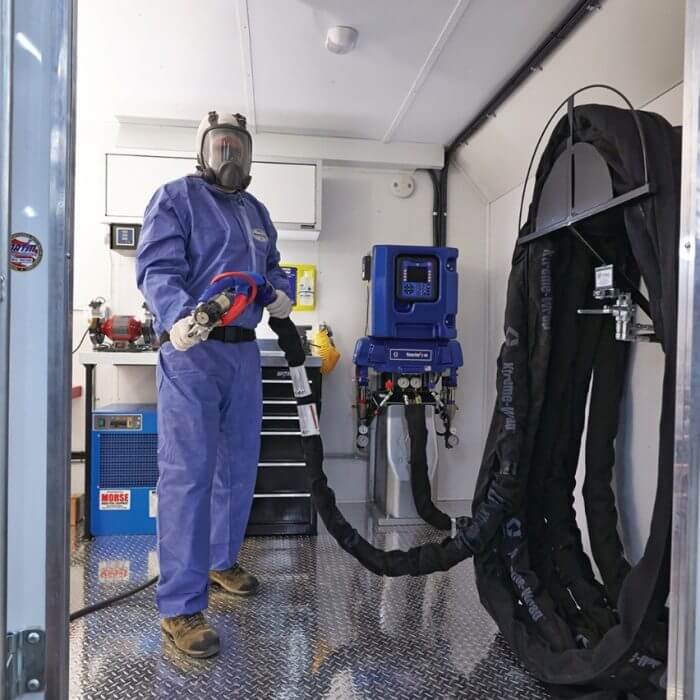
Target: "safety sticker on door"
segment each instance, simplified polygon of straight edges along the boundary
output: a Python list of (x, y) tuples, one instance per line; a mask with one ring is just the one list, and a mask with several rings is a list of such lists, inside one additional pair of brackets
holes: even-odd
[(130, 490), (122, 490), (104, 489), (99, 491), (99, 510), (123, 510), (127, 511), (131, 509), (131, 494)]
[(19, 272), (23, 272), (33, 270), (41, 262), (43, 255), (43, 248), (39, 239), (35, 236), (31, 234), (22, 232), (11, 234), (10, 241), (10, 258), (9, 263), (12, 270)]
[(157, 518), (157, 511), (158, 501), (157, 492), (154, 490), (149, 490), (149, 518)]

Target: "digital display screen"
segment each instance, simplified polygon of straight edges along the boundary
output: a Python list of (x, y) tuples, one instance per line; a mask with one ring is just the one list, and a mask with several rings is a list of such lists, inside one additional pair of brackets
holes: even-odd
[(433, 303), (439, 296), (439, 261), (435, 256), (427, 255), (407, 255), (397, 255), (395, 271), (396, 276), (395, 289), (395, 297), (398, 302), (411, 304), (422, 303)]
[(407, 266), (406, 271), (406, 281), (413, 283), (423, 283), (428, 282), (429, 276), (429, 270), (427, 267), (411, 266)]
[(142, 431), (142, 417), (139, 415), (96, 415), (94, 418), (94, 430), (131, 430)]

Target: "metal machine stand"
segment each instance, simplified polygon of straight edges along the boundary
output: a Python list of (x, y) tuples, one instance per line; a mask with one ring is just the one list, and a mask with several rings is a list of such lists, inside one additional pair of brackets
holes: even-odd
[[(403, 405), (390, 405), (387, 410), (374, 421), (370, 430), (370, 440), (368, 482), (369, 501), (378, 525), (383, 526), (408, 525), (421, 525), (425, 523), (417, 513), (411, 488), (410, 477), (410, 446)], [(437, 437), (434, 426), (434, 410), (432, 406), (426, 406), (426, 424), (428, 431), (427, 451), (429, 477), (435, 493), (438, 457)]]

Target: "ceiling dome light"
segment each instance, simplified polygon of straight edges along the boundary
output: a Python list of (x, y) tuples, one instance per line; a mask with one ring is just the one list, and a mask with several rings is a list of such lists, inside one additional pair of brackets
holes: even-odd
[(329, 29), (326, 37), (325, 44), (326, 48), (330, 51), (337, 54), (344, 54), (348, 53), (355, 48), (358, 36), (358, 32), (355, 28), (347, 26), (336, 26)]

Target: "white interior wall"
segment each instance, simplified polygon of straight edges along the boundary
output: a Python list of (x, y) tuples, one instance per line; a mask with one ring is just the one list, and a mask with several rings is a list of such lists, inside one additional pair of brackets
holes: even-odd
[(447, 218), (448, 244), (459, 248), (459, 291), (458, 336), (464, 355), (464, 367), (460, 370), (456, 402), (459, 408), (455, 422), (460, 441), (456, 448), (449, 450), (441, 449), (438, 483), (438, 499), (472, 499), (492, 411), (486, 397), (487, 383), (486, 367), (487, 363), (488, 305), (487, 249), (488, 225), (488, 205), (485, 198), (459, 165), (452, 168), (448, 182), (448, 213)]
[[(627, 388), (623, 400), (623, 420), (617, 442), (616, 489), (622, 505), (621, 532), (629, 556), (636, 561), (641, 555), (647, 538), (656, 485), (661, 390), (663, 370), (663, 354), (657, 344), (633, 343)], [(496, 396), (496, 362), (503, 337), (503, 319), (510, 262), (517, 233), (519, 207), (523, 183), (489, 203), (488, 264), (488, 317), (489, 321), (486, 401), (489, 406), (493, 406)], [(647, 110), (659, 113), (675, 125), (682, 123), (682, 84), (674, 87), (645, 106)], [(578, 491), (576, 507), (586, 537), (586, 528), (583, 522), (583, 502)], [(524, 203), (529, 204), (530, 193)], [(580, 463), (579, 470), (585, 467)], [(582, 481), (579, 477), (579, 489)]]
[[(417, 173), (417, 189), (410, 199), (399, 199), (390, 194), (391, 170), (336, 167), (324, 168), (323, 197), (323, 230), (317, 243), (281, 241), (279, 247), (285, 262), (317, 264), (317, 310), (292, 315), (297, 324), (317, 325), (321, 320), (331, 324), (342, 359), (333, 374), (325, 378), (322, 424), (329, 476), (341, 500), (356, 501), (365, 499), (366, 462), (352, 459), (354, 440), (352, 416), (353, 388), (352, 352), (356, 339), (365, 333), (365, 288), (360, 278), (360, 259), (375, 243), (431, 244), (433, 189), (426, 174)], [(456, 449), (443, 453), (438, 496), (444, 498), (466, 498), (471, 494), (482, 448), (484, 337), (486, 326), (486, 308), (482, 302), (486, 289), (484, 258), (486, 227), (486, 202), (458, 169), (450, 182), (450, 227), (466, 234), (461, 247), (460, 332), (466, 361), (457, 398), (461, 408), (456, 424), (462, 441)], [(77, 344), (87, 321), (87, 303), (97, 295), (105, 296), (113, 313), (138, 314), (142, 299), (135, 285), (134, 256), (110, 251), (106, 243), (108, 228), (103, 222), (104, 180), (104, 152), (112, 149), (117, 141), (124, 148), (124, 133), (99, 108), (99, 102), (79, 100), (76, 177), (75, 340)], [(96, 405), (118, 402), (147, 402), (155, 400), (154, 369), (147, 366), (97, 369)], [(83, 399), (77, 399), (73, 408), (73, 450), (83, 449)], [(164, 147), (159, 137), (172, 143), (168, 128), (151, 128), (151, 150)], [(83, 371), (74, 358), (74, 384), (83, 384)], [(261, 336), (272, 336), (264, 323), (259, 330)], [(81, 489), (76, 479), (75, 490)]]
[[(648, 536), (657, 482), (657, 469), (664, 356), (658, 344), (646, 343), (633, 344), (627, 385), (623, 401), (623, 421), (617, 441), (616, 489), (623, 506), (621, 521), (622, 538), (629, 556), (635, 561), (642, 555)], [(673, 125), (682, 125), (683, 101), (683, 87), (681, 83), (644, 107), (648, 110), (661, 114)], [(579, 508), (583, 507), (578, 493)]]

